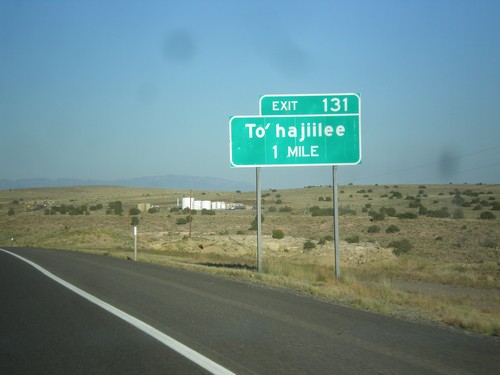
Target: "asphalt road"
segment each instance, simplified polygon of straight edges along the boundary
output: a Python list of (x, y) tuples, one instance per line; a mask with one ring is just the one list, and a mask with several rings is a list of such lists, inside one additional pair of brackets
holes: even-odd
[[(427, 324), (410, 322), (353, 309), (281, 289), (257, 286), (220, 277), (166, 267), (73, 252), (20, 248), (8, 250), (34, 262), (53, 274), (142, 321), (236, 374), (491, 374), (500, 372), (500, 340)], [(50, 279), (31, 266), (9, 254), (0, 251), (0, 374), (43, 373), (60, 374), (74, 373), (187, 374), (206, 373), (203, 369), (154, 339)]]

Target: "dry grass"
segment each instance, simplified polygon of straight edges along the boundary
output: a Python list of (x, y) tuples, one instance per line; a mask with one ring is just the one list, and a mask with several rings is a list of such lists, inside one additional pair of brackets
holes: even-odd
[[(341, 242), (341, 279), (335, 279), (332, 241), (319, 241), (332, 234), (333, 217), (312, 217), (309, 210), (312, 206), (331, 208), (332, 188), (316, 187), (263, 192), (264, 205), (263, 274), (255, 272), (256, 233), (248, 229), (255, 215), (255, 210), (224, 211), (212, 216), (194, 214), (190, 235), (189, 225), (178, 225), (175, 220), (187, 214), (169, 211), (188, 192), (157, 189), (138, 189), (115, 187), (85, 187), (45, 189), (0, 190), (0, 245), (44, 247), (87, 251), (125, 258), (133, 253), (133, 240), (128, 211), (139, 203), (160, 204), (161, 213), (141, 215), (138, 240), (140, 260), (228, 275), (248, 280), (292, 288), (315, 295), (342, 301), (363, 308), (385, 313), (430, 320), (487, 334), (500, 334), (500, 256), (499, 252), (500, 232), (499, 218), (492, 220), (479, 220), (480, 213), (489, 210), (500, 218), (500, 211), (493, 210), (492, 203), (500, 199), (500, 185), (430, 185), (425, 187), (413, 185), (390, 186), (344, 186), (340, 188), (340, 207), (350, 209), (351, 213), (340, 217), (341, 239), (359, 237), (359, 243)], [(419, 212), (419, 207), (410, 207), (417, 199), (427, 210), (438, 210), (445, 206), (452, 215), (459, 208), (462, 218), (436, 218), (419, 215), (417, 219), (402, 219), (387, 216), (381, 221), (371, 221), (369, 211), (379, 211), (381, 207), (394, 208), (397, 213)], [(69, 204), (102, 204), (105, 208), (86, 215), (47, 215), (32, 208), (44, 202), (54, 205)], [(255, 193), (197, 191), (192, 193), (197, 199), (243, 203), (251, 207), (255, 204)], [(413, 248), (403, 255), (395, 256), (388, 246), (390, 242), (404, 239), (409, 240)], [(108, 201), (123, 201), (124, 216), (110, 215), (105, 213)], [(461, 208), (451, 202), (458, 190), (470, 206)], [(270, 237), (275, 228), (285, 232), (285, 238), (279, 240)], [(305, 240), (312, 240), (316, 245), (315, 249), (303, 250)], [(369, 233), (368, 228), (374, 225), (381, 227), (379, 233)], [(385, 233), (390, 224), (401, 230), (395, 233)], [(284, 206), (292, 208), (291, 212), (279, 212)], [(391, 198), (394, 192), (399, 192), (403, 198)]]

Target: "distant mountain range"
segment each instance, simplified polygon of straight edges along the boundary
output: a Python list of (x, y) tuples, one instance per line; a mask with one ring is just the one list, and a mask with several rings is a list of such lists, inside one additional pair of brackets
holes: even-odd
[(117, 186), (136, 187), (153, 188), (176, 189), (210, 190), (229, 191), (234, 191), (238, 190), (245, 191), (250, 191), (255, 190), (255, 186), (249, 183), (219, 178), (178, 175), (166, 175), (164, 176), (155, 176), (126, 179), (112, 180), (85, 180), (64, 178), (62, 179), (24, 179), (12, 180), (0, 179), (0, 189), (36, 188), (47, 187), (86, 186)]

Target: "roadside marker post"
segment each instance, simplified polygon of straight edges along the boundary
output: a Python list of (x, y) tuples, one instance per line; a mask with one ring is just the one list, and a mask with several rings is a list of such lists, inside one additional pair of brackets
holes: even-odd
[(133, 232), (134, 236), (134, 261), (137, 261), (137, 226), (134, 226)]
[(229, 125), (230, 155), (230, 166), (235, 168), (248, 167), (256, 167), (257, 228), (258, 226), (257, 241), (258, 271), (261, 272), (262, 263), (261, 254), (261, 194), (260, 167), (302, 166), (332, 166), (334, 218), (334, 244), (336, 277), (340, 278), (340, 252), (339, 241), (337, 167), (341, 165), (358, 165), (361, 161), (361, 99), (359, 94), (353, 93), (335, 94), (263, 95), (259, 101), (259, 116), (234, 116), (230, 118)]

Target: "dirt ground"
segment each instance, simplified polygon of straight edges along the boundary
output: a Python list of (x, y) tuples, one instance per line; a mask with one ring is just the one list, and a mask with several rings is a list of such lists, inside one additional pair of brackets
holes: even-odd
[[(244, 255), (251, 256), (256, 253), (257, 245), (256, 234), (246, 235), (200, 235), (190, 238), (185, 238), (190, 234), (186, 231), (184, 239), (180, 240), (176, 237), (170, 240), (159, 242), (150, 241), (146, 238), (142, 239), (141, 244), (145, 247), (168, 253), (181, 251), (189, 253), (219, 254), (230, 257), (238, 257)], [(282, 258), (291, 261), (301, 261), (308, 260), (314, 264), (333, 265), (335, 256), (333, 241), (327, 241), (322, 245), (316, 244), (316, 248), (308, 250), (304, 249), (305, 238), (287, 237), (280, 239), (275, 239), (268, 235), (262, 235), (262, 245), (263, 257)], [(349, 264), (363, 264), (385, 259), (395, 259), (391, 248), (385, 248), (375, 243), (364, 242), (354, 244), (340, 241), (341, 262)]]

